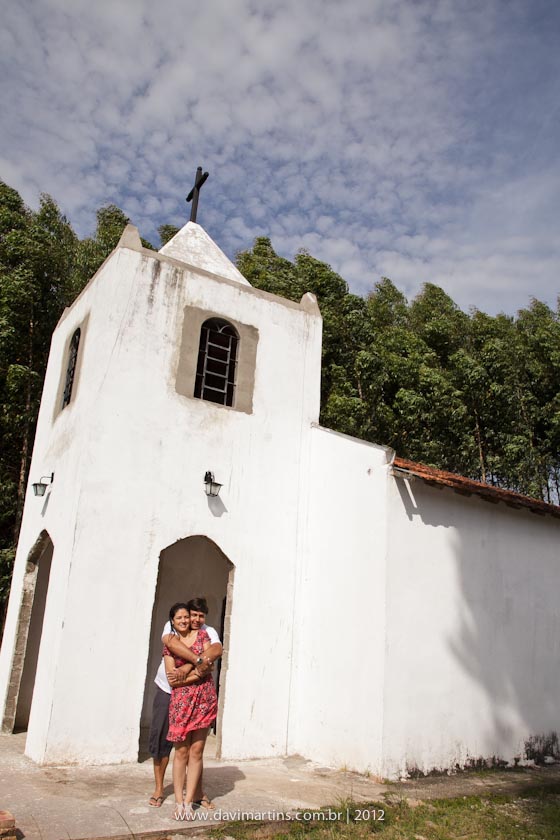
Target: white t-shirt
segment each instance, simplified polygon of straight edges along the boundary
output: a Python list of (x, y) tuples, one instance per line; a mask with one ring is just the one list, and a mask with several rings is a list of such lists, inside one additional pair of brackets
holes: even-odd
[[(165, 663), (162, 657), (162, 659), (154, 681), (158, 687), (167, 693), (171, 694), (171, 688), (167, 679), (165, 668)], [(220, 643), (219, 637), (215, 629), (204, 624), (200, 628), (205, 630), (208, 634), (211, 644)], [(167, 621), (162, 632), (162, 638), (172, 632), (171, 623)]]

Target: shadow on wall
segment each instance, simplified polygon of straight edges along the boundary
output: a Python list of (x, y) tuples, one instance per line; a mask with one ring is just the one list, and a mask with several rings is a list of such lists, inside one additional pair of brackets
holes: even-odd
[[(459, 605), (453, 631), (447, 638), (448, 650), (462, 672), (481, 689), (487, 700), (469, 710), (475, 721), (484, 720), (486, 729), (480, 740), (484, 745), (483, 755), (473, 755), (471, 759), (531, 758), (542, 761), (547, 753), (559, 758), (558, 735), (560, 731), (560, 579), (560, 521), (549, 516), (536, 515), (527, 510), (512, 510), (503, 503), (491, 504), (476, 496), (464, 497), (447, 488), (440, 489), (421, 482), (397, 479), (396, 483), (407, 518), (412, 522), (419, 519), (430, 529), (423, 537), (423, 544), (434, 547), (430, 562), (440, 563), (441, 576), (436, 566), (431, 588), (422, 589), (423, 609), (438, 614), (440, 600), (448, 595)], [(414, 541), (409, 548), (409, 569), (428, 561)], [(453, 590), (447, 593), (437, 586), (438, 577), (455, 582)], [(415, 644), (432, 644), (432, 639), (415, 635)], [(519, 732), (526, 733), (525, 744), (520, 743)], [(461, 704), (468, 701), (464, 696), (456, 695)], [(448, 563), (454, 566), (450, 577)]]
[(207, 499), (208, 507), (213, 516), (218, 518), (228, 511), (222, 500), (219, 496), (213, 497), (208, 495)]
[[(403, 507), (410, 522), (413, 522), (415, 517), (420, 517), (424, 524), (434, 526), (447, 528), (451, 527), (453, 523), (442, 516), (442, 512), (437, 505), (429, 504), (425, 504), (420, 508), (416, 490), (421, 489), (420, 481), (416, 479), (411, 480), (407, 479), (397, 478), (395, 483), (402, 502)], [(429, 489), (434, 489), (436, 493), (441, 495), (445, 492), (443, 486), (439, 485)]]

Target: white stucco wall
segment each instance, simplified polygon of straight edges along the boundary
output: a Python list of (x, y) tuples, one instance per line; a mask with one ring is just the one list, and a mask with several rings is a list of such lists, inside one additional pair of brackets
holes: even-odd
[[(297, 305), (236, 282), (234, 269), (216, 277), (224, 255), (208, 247), (199, 230), (188, 229), (166, 256), (139, 249), (132, 240), (116, 250), (62, 319), (53, 337), (29, 480), (56, 473), (44, 499), (27, 496), (0, 661), (0, 707), (8, 694), (27, 556), (41, 533), (47, 530), (54, 546), (26, 751), (36, 762), (122, 762), (136, 759), (146, 676), (159, 659), (151, 626), (161, 552), (182, 554), (177, 541), (194, 536), (213, 541), (235, 567), (221, 733), (223, 757), (235, 759), (297, 752), (320, 762), (395, 778), (413, 768), (426, 771), (493, 757), (509, 760), (523, 753), (525, 739), (559, 730), (560, 634), (558, 521), (392, 477), (388, 450), (318, 427), (322, 321), (311, 299)], [(203, 309), (259, 330), (251, 414), (178, 394), (176, 387), (186, 306)], [(168, 578), (163, 596), (175, 601), (199, 594), (203, 573), (206, 542), (185, 555), (185, 579)], [(79, 325), (82, 330), (78, 368), (71, 403), (59, 412), (69, 339)], [(203, 475), (209, 469), (223, 485), (219, 500), (210, 503), (204, 492)], [(208, 575), (216, 592), (215, 613), (225, 578), (213, 566)], [(163, 614), (156, 609), (157, 636)]]
[(389, 525), (387, 575), (387, 656), (384, 707), (384, 775), (394, 777), (413, 769), (424, 771), (465, 765), (480, 758), (509, 760), (523, 756), (525, 739), (560, 730), (560, 603), (558, 599), (560, 523), (555, 519), (486, 502), (475, 496), (466, 498), (448, 489), (437, 489), (420, 481), (389, 478)]
[[(31, 496), (27, 500), (0, 665), (0, 682), (8, 685), (26, 557), (40, 530), (47, 529), (55, 546), (26, 752), (35, 761), (119, 762), (136, 759), (152, 614), (160, 551), (186, 536), (203, 534), (215, 542), (235, 566), (227, 692), (222, 731), (222, 754), (233, 757), (282, 754), (286, 745), (291, 659), (291, 617), (285, 606), (293, 597), (298, 520), (297, 492), (302, 435), (319, 416), (321, 320), (308, 301), (303, 307), (149, 253), (118, 248), (62, 320), (53, 339), (30, 477), (56, 472), (47, 505)], [(201, 307), (258, 328), (259, 335), (252, 415), (176, 394), (175, 381), (185, 305)], [(66, 345), (73, 331), (88, 316), (82, 335), (82, 358), (70, 405), (53, 418), (60, 381), (66, 371)], [(223, 485), (220, 512), (210, 506), (202, 486), (205, 470), (212, 470)], [(258, 632), (273, 625), (275, 634)]]
[(308, 506), (304, 513), (306, 524), (304, 554), (299, 577), (297, 611), (300, 617), (295, 627), (294, 651), (297, 665), (292, 676), (292, 706), (288, 752), (297, 752), (329, 765), (377, 773), (382, 765), (383, 679), (385, 663), (385, 598), (387, 449), (314, 426), (310, 436), (309, 460), (301, 472), (308, 475)]

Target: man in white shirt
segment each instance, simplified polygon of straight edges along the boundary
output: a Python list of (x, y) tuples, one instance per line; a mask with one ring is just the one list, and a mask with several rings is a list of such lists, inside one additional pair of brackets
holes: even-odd
[[(163, 657), (155, 678), (156, 691), (153, 704), (149, 744), (149, 750), (153, 760), (155, 784), (154, 794), (150, 797), (149, 804), (153, 807), (161, 807), (164, 800), (163, 789), (165, 774), (173, 744), (166, 740), (169, 721), (169, 705), (172, 688), (184, 685), (188, 675), (194, 668), (201, 677), (212, 669), (215, 661), (222, 653), (222, 645), (215, 629), (206, 625), (203, 620), (208, 611), (205, 599), (197, 597), (185, 604), (175, 604), (172, 610), (183, 608), (189, 610), (192, 629), (205, 629), (210, 639), (211, 645), (201, 657), (196, 655), (173, 633), (170, 621), (165, 624), (162, 633), (162, 641), (174, 655), (185, 660), (188, 664), (176, 669), (167, 677)], [(200, 802), (204, 799), (200, 782)]]

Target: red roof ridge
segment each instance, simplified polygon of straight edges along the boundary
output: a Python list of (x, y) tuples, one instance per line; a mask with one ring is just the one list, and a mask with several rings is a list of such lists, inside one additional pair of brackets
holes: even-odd
[(396, 456), (392, 465), (394, 471), (409, 473), (429, 483), (450, 487), (456, 491), (465, 495), (477, 494), (486, 500), (494, 502), (504, 501), (509, 507), (519, 508), (524, 507), (542, 515), (547, 514), (560, 518), (560, 506), (527, 496), (517, 492), (500, 488), (450, 472)]

